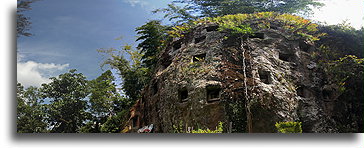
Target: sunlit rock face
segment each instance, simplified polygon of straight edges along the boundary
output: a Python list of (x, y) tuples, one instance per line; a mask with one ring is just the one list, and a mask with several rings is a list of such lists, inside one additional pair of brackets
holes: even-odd
[[(154, 124), (154, 132), (172, 133), (179, 130), (186, 131), (199, 128), (204, 129), (214, 129), (220, 121), (224, 123), (224, 132), (250, 132), (267, 133), (276, 132), (275, 123), (282, 121), (293, 121), (302, 122), (303, 132), (338, 132), (338, 125), (333, 117), (337, 112), (338, 104), (337, 99), (341, 95), (332, 87), (325, 85), (324, 76), (317, 63), (311, 56), (311, 52), (316, 50), (313, 44), (301, 39), (293, 39), (281, 32), (279, 27), (256, 31), (255, 35), (245, 36), (241, 38), (231, 36), (226, 32), (218, 31), (218, 26), (214, 24), (207, 24), (195, 28), (189, 33), (180, 38), (175, 38), (161, 54), (155, 71), (150, 82), (145, 88), (142, 94), (138, 118), (139, 126)], [(359, 123), (353, 123), (352, 127), (359, 127)], [(348, 112), (347, 108), (341, 110)]]

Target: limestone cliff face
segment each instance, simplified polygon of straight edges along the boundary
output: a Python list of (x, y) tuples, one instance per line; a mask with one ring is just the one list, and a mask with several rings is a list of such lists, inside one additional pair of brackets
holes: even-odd
[(293, 39), (279, 30), (279, 28), (258, 30), (255, 34), (241, 38), (227, 37), (229, 33), (217, 31), (218, 26), (212, 23), (198, 26), (182, 38), (175, 38), (160, 55), (158, 66), (149, 84), (144, 89), (140, 103), (139, 116), (135, 116), (140, 126), (154, 124), (154, 132), (174, 132), (177, 126), (187, 130), (193, 128), (207, 128), (214, 129), (220, 121), (224, 122), (224, 132), (276, 132), (274, 124), (280, 121), (297, 121), (302, 122), (303, 132), (338, 132), (337, 123), (332, 117), (338, 104), (335, 99), (339, 94), (324, 82), (324, 76), (310, 53), (316, 49), (314, 45), (302, 39)]

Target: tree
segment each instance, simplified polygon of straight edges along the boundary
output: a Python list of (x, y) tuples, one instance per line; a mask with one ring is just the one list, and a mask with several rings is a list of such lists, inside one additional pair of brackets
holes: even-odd
[(145, 67), (151, 70), (153, 70), (158, 60), (157, 57), (160, 51), (162, 50), (166, 43), (165, 43), (167, 39), (167, 27), (163, 25), (162, 26), (160, 21), (153, 20), (148, 22), (142, 26), (136, 28), (136, 31), (139, 36), (136, 41), (143, 41), (138, 44), (137, 48), (139, 48), (142, 55), (141, 59), (142, 61), (143, 67)]
[(89, 93), (88, 82), (85, 76), (81, 73), (74, 73), (76, 72), (75, 68), (67, 73), (62, 74), (57, 77), (49, 78), (53, 81), (48, 84), (43, 84), (42, 87), (43, 98), (50, 98), (50, 104), (47, 105), (48, 122), (50, 123), (51, 128), (51, 132), (62, 133), (71, 133), (78, 132), (78, 129), (83, 126), (85, 120), (89, 119), (90, 115), (86, 112), (87, 106), (87, 102), (85, 98)]
[(120, 131), (124, 128), (124, 124), (128, 119), (129, 111), (130, 110), (126, 109), (119, 112), (114, 116), (108, 117), (107, 121), (103, 124), (101, 126), (100, 131), (104, 133), (117, 133), (122, 132)]
[(39, 0), (17, 0), (17, 37), (24, 36), (31, 36), (32, 34), (28, 32), (30, 28), (31, 22), (30, 23), (30, 18), (25, 16), (23, 13), (25, 11), (31, 10), (30, 4)]
[[(142, 66), (142, 57), (143, 55), (140, 50), (133, 49), (130, 45), (126, 45), (119, 51), (113, 48), (107, 49), (102, 49), (98, 50), (99, 52), (110, 55), (108, 56), (110, 57), (106, 60), (104, 62), (101, 66), (110, 65), (111, 67), (112, 68), (117, 70), (122, 80), (122, 89), (127, 96), (132, 100), (134, 101), (140, 98), (141, 96), (140, 95), (141, 91), (150, 78), (148, 77), (149, 69)], [(129, 59), (131, 60), (126, 60)]]
[(181, 6), (177, 6), (175, 3), (171, 3), (170, 5), (169, 3), (167, 8), (162, 8), (152, 11), (153, 13), (157, 13), (162, 12), (160, 13), (165, 13), (164, 18), (168, 18), (170, 20), (168, 21), (178, 20), (172, 24), (174, 24), (189, 23), (187, 22), (193, 21), (198, 19), (198, 16), (193, 15), (195, 10), (195, 8), (191, 5), (186, 5), (182, 7)]
[[(321, 45), (329, 47), (332, 52), (337, 52), (339, 57), (340, 54), (341, 55), (355, 55), (358, 57), (363, 58), (364, 56), (364, 42), (363, 44), (364, 36), (364, 28), (362, 28), (358, 30), (350, 26), (347, 23), (343, 22), (343, 23), (336, 25), (323, 25), (319, 27), (319, 32), (321, 33), (325, 33), (326, 35), (321, 37), (319, 41), (316, 43), (320, 46)], [(334, 57), (334, 59), (329, 59), (332, 60), (337, 59), (338, 57)]]
[(97, 78), (91, 81), (90, 80), (91, 93), (90, 97), (91, 109), (92, 114), (96, 116), (97, 117), (102, 117), (111, 116), (115, 114), (114, 111), (114, 101), (118, 101), (116, 100), (120, 98), (120, 96), (116, 91), (116, 86), (113, 81), (116, 79), (112, 76), (112, 72), (108, 69), (107, 71)]
[(337, 60), (333, 60), (326, 63), (321, 64), (325, 72), (326, 80), (327, 85), (335, 86), (337, 91), (338, 96), (336, 99), (341, 103), (334, 106), (334, 111), (338, 113), (333, 113), (332, 117), (337, 123), (339, 132), (349, 133), (352, 132), (363, 132), (363, 121), (364, 117), (363, 110), (364, 105), (363, 100), (364, 96), (363, 92), (364, 86), (364, 59), (360, 59), (353, 55), (345, 55)]
[(187, 1), (183, 0), (178, 2), (191, 4), (195, 5), (195, 8), (200, 11), (203, 16), (213, 17), (231, 14), (246, 13), (250, 13), (270, 11), (284, 13), (299, 13), (301, 12), (308, 13), (313, 10), (310, 6), (316, 7), (318, 6), (322, 6), (323, 4), (319, 2), (315, 2), (314, 0), (187, 0)]
[(155, 66), (157, 62), (157, 57), (159, 53), (165, 45), (166, 40), (168, 40), (167, 31), (167, 27), (162, 25), (160, 21), (153, 20), (140, 27), (136, 28), (137, 34), (140, 35), (137, 39), (137, 41), (142, 41), (138, 44), (137, 49), (133, 49), (131, 45), (124, 45), (120, 51), (112, 48), (106, 50), (102, 49), (98, 50), (99, 52), (104, 53), (109, 55), (109, 57), (101, 66), (108, 65), (117, 70), (122, 80), (122, 88), (126, 95), (134, 101), (140, 98), (140, 91), (144, 88), (145, 84), (149, 82), (150, 78), (149, 75), (151, 71), (153, 71)]
[[(90, 111), (92, 115), (92, 119), (82, 128), (82, 132), (91, 132), (95, 133), (102, 132), (113, 132), (118, 131), (123, 121), (123, 117), (120, 117), (120, 112), (122, 112), (129, 109), (130, 104), (130, 100), (126, 98), (121, 96), (117, 91), (115, 83), (114, 84), (115, 79), (110, 70), (108, 70), (97, 78), (93, 80), (89, 83), (91, 90), (91, 94), (89, 98), (90, 104)], [(115, 122), (110, 121), (115, 121), (114, 117), (115, 118), (119, 119)], [(115, 123), (111, 125), (110, 123)]]
[(20, 133), (36, 133), (47, 132), (46, 128), (47, 126), (46, 122), (45, 121), (44, 105), (39, 93), (39, 89), (35, 87), (30, 87), (25, 90), (23, 86), (19, 83), (17, 83), (17, 132)]
[[(169, 4), (168, 8), (158, 9), (153, 12), (162, 12), (166, 14), (164, 18), (168, 18), (171, 20), (177, 19), (179, 22), (187, 22), (191, 20), (195, 20), (202, 17), (214, 17), (227, 15), (232, 14), (245, 13), (249, 14), (259, 12), (265, 12), (270, 11), (282, 13), (299, 14), (308, 15), (312, 13), (312, 8), (317, 7), (323, 6), (323, 3), (317, 2), (313, 0), (176, 0)], [(177, 6), (179, 5), (183, 5), (183, 7)]]

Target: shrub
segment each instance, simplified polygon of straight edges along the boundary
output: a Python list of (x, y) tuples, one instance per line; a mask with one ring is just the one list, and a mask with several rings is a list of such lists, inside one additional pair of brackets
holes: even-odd
[(223, 131), (223, 122), (219, 122), (219, 123), (215, 130), (211, 130), (207, 128), (206, 130), (200, 129), (196, 130), (192, 130), (192, 133), (222, 133)]
[(279, 122), (275, 124), (276, 127), (279, 133), (302, 133), (301, 122), (297, 122), (290, 121), (286, 122)]

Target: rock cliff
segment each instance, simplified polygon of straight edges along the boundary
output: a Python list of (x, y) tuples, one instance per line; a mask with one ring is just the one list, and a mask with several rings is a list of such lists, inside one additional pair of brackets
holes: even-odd
[[(317, 50), (313, 42), (302, 38), (294, 38), (291, 33), (283, 32), (281, 26), (270, 24), (271, 27), (255, 29), (253, 34), (242, 36), (232, 36), (229, 32), (219, 30), (219, 24), (211, 22), (197, 25), (181, 37), (174, 38), (172, 42), (160, 53), (157, 67), (149, 84), (145, 88), (138, 104), (139, 115), (134, 117), (139, 129), (142, 126), (154, 124), (154, 132), (174, 132), (178, 126), (186, 130), (194, 128), (207, 128), (214, 129), (219, 121), (224, 122), (224, 132), (276, 132), (275, 123), (282, 121), (295, 121), (302, 122), (303, 132), (358, 132), (362, 127), (362, 120), (352, 119), (350, 124), (343, 125), (336, 117), (351, 113), (352, 104), (338, 101), (342, 94), (338, 92), (336, 86), (327, 84), (325, 75), (319, 65), (317, 59), (313, 58), (312, 53)], [(353, 113), (356, 118), (363, 118), (361, 113)], [(354, 130), (343, 131), (343, 127)]]

